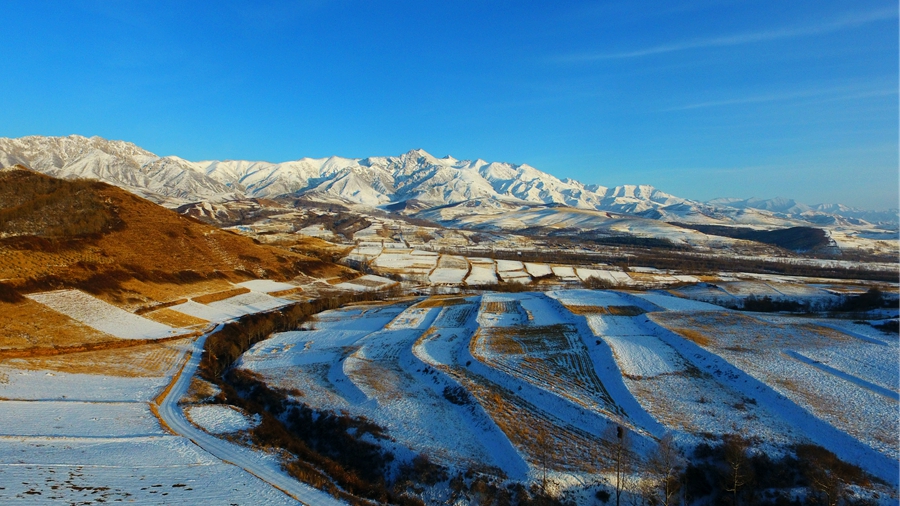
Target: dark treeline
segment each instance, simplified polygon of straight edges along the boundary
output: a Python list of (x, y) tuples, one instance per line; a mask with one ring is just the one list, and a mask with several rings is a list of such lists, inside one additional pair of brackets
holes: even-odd
[(871, 478), (858, 467), (842, 461), (829, 451), (816, 445), (804, 444), (792, 446), (792, 453), (773, 458), (764, 453), (749, 451), (750, 441), (736, 434), (727, 434), (716, 444), (703, 443), (698, 446), (679, 474), (679, 498), (688, 504), (699, 503), (731, 505), (811, 506), (868, 505), (872, 501), (853, 495), (852, 486), (871, 487)]
[(730, 299), (726, 301), (716, 300), (715, 304), (732, 309), (756, 312), (780, 312), (803, 313), (823, 312), (846, 313), (863, 312), (875, 309), (890, 307), (896, 307), (896, 299), (886, 298), (881, 290), (874, 287), (862, 294), (836, 297), (832, 300), (803, 301), (792, 299), (774, 298), (768, 295), (760, 297), (752, 295), (740, 301)]
[(678, 223), (671, 223), (680, 227), (699, 231), (705, 234), (754, 241), (794, 251), (810, 251), (829, 246), (831, 242), (826, 232), (822, 229), (811, 227), (793, 227), (785, 229), (767, 230), (759, 230), (746, 227), (736, 227), (717, 225), (709, 225)]
[(324, 311), (341, 307), (349, 303), (384, 299), (390, 292), (374, 291), (372, 292), (349, 293), (343, 292), (330, 296), (292, 304), (279, 310), (269, 312), (250, 314), (228, 323), (219, 331), (209, 336), (204, 347), (204, 356), (201, 365), (201, 374), (211, 380), (219, 377), (237, 358), (254, 344), (267, 338), (273, 333), (293, 330), (313, 315)]

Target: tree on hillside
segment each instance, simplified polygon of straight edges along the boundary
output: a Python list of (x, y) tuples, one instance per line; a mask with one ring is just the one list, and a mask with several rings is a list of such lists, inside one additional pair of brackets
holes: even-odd
[(655, 450), (650, 456), (646, 464), (646, 471), (651, 483), (653, 495), (661, 505), (666, 506), (672, 505), (681, 486), (681, 477), (685, 464), (685, 460), (682, 454), (675, 444), (671, 433), (666, 433), (660, 440)]
[(722, 448), (724, 463), (721, 473), (723, 490), (732, 494), (732, 505), (737, 506), (740, 493), (746, 485), (750, 483), (753, 477), (753, 473), (748, 453), (748, 442), (738, 434), (724, 435)]
[(612, 425), (606, 433), (604, 438), (612, 449), (612, 455), (615, 474), (615, 490), (616, 506), (621, 506), (621, 500), (622, 492), (629, 489), (631, 473), (633, 469), (634, 457), (631, 447), (631, 437), (626, 428), (618, 425), (614, 427)]
[(540, 468), (541, 476), (541, 481), (540, 486), (542, 494), (546, 495), (548, 491), (549, 480), (548, 475), (550, 460), (552, 453), (552, 438), (545, 426), (540, 426), (536, 428), (535, 438), (535, 442), (538, 464)]

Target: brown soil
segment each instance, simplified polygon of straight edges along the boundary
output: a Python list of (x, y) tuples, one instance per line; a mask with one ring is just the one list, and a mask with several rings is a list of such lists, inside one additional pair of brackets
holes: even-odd
[(187, 328), (198, 327), (206, 325), (209, 321), (166, 308), (147, 313), (141, 316), (176, 328)]
[(433, 296), (421, 302), (416, 306), (424, 308), (445, 307), (466, 304), (467, 302), (464, 298), (452, 296), (451, 297), (443, 296)]
[(251, 290), (245, 287), (241, 287), (194, 297), (191, 300), (203, 304), (207, 304), (227, 299), (232, 297), (250, 292)]
[(117, 339), (112, 336), (87, 326), (65, 315), (29, 299), (25, 299), (17, 304), (0, 302), (0, 354), (5, 350), (17, 350), (33, 348), (51, 348), (105, 342)]
[(13, 358), (4, 361), (5, 364), (24, 369), (41, 370), (49, 370), (69, 373), (92, 374), (126, 377), (162, 377), (173, 365), (190, 339), (182, 338), (165, 342), (145, 344), (123, 348), (104, 349), (93, 351), (70, 353), (52, 356)]
[[(79, 186), (79, 191), (90, 193), (90, 201), (104, 221), (100, 231), (75, 235), (59, 235), (73, 228), (66, 221), (68, 215), (52, 205), (25, 209), (17, 220), (26, 223), (30, 219), (39, 224), (52, 221), (53, 227), (35, 228), (35, 233), (51, 234), (39, 237), (23, 235), (19, 229), (3, 229), (7, 225), (0, 223), (0, 232), (15, 235), (0, 240), (0, 280), (24, 293), (36, 292), (60, 288), (79, 288), (122, 307), (133, 309), (184, 297), (178, 290), (165, 289), (164, 285), (184, 285), (213, 280), (239, 281), (254, 278), (286, 280), (299, 276), (326, 277), (344, 276), (353, 270), (283, 248), (261, 244), (251, 238), (210, 226), (176, 213), (115, 187), (101, 183)], [(39, 187), (51, 184), (64, 187), (68, 184), (31, 171), (11, 171), (0, 176), (0, 190), (8, 187), (20, 192), (29, 186)], [(0, 191), (0, 196), (16, 193)]]

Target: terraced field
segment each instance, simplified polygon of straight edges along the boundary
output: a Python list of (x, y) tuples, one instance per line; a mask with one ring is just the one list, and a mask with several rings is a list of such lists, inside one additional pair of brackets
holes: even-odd
[[(671, 296), (665, 292), (635, 293), (609, 291), (568, 290), (556, 292), (433, 297), (388, 304), (359, 305), (323, 313), (303, 331), (278, 334), (248, 351), (238, 366), (255, 371), (273, 385), (289, 389), (310, 406), (365, 417), (384, 427), (393, 440), (393, 452), (405, 448), (457, 469), (493, 468), (512, 478), (535, 477), (546, 469), (558, 476), (587, 476), (609, 470), (610, 430), (622, 425), (632, 433), (637, 453), (644, 454), (668, 431), (685, 448), (732, 432), (748, 436), (760, 450), (778, 452), (797, 442), (818, 444), (890, 481), (897, 470), (897, 434), (889, 430), (897, 408), (898, 339), (861, 325), (835, 324), (786, 316), (757, 317)], [(815, 382), (829, 385), (822, 393), (811, 388)]]

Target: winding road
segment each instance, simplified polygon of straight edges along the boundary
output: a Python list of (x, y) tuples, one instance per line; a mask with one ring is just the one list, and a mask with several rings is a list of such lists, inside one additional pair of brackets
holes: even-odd
[(312, 506), (323, 505), (346, 505), (330, 495), (293, 479), (278, 468), (271, 459), (253, 450), (213, 436), (197, 428), (187, 420), (183, 410), (178, 404), (178, 400), (185, 394), (198, 367), (202, 354), (203, 347), (207, 337), (221, 329), (224, 324), (220, 323), (212, 330), (197, 338), (188, 352), (189, 357), (180, 372), (176, 372), (165, 395), (157, 406), (160, 419), (174, 432), (188, 439), (198, 446), (218, 459), (241, 468), (303, 504)]

